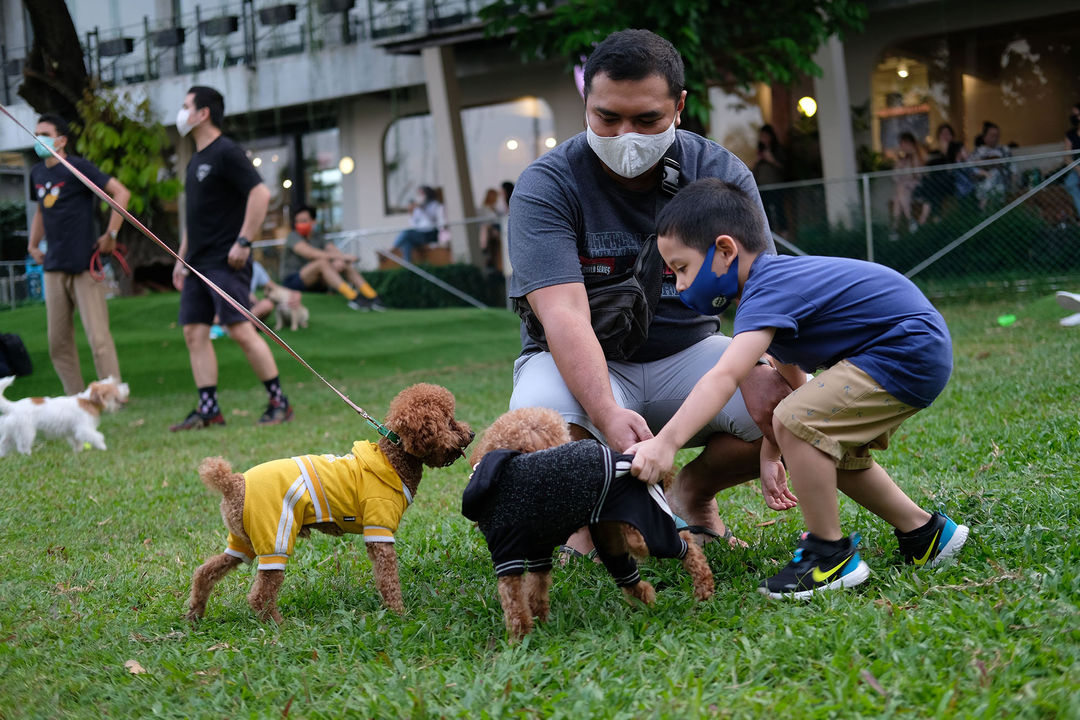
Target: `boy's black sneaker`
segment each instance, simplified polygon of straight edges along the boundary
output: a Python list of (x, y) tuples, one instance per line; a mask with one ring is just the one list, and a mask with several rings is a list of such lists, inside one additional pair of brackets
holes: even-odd
[(947, 516), (940, 512), (935, 512), (929, 522), (923, 527), (907, 533), (894, 532), (898, 541), (900, 551), (907, 563), (920, 567), (934, 567), (950, 560), (959, 552), (968, 538), (969, 530), (967, 526), (957, 524)]
[(220, 411), (212, 415), (204, 415), (199, 413), (198, 410), (192, 410), (184, 420), (169, 427), (171, 432), (197, 429), (201, 429), (215, 425), (225, 425), (225, 420)]
[(793, 558), (779, 573), (763, 581), (758, 591), (774, 599), (792, 598), (797, 599), (808, 599), (816, 592), (852, 587), (865, 581), (870, 573), (868, 566), (860, 557), (856, 547), (861, 539), (858, 533), (836, 542), (823, 541), (806, 532), (801, 539)]

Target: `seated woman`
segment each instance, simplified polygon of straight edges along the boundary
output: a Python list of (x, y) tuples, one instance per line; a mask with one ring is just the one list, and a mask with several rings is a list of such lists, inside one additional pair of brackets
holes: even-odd
[(411, 227), (401, 232), (395, 241), (394, 247), (400, 250), (404, 260), (411, 262), (413, 249), (437, 242), (439, 228), (446, 226), (445, 211), (435, 190), (429, 186), (420, 186), (416, 200), (409, 205)]

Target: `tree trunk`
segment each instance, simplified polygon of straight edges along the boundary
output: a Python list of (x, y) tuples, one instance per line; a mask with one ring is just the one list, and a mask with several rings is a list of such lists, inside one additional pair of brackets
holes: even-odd
[(89, 80), (78, 35), (64, 0), (23, 0), (34, 35), (34, 43), (27, 57), (23, 70), (24, 80), (18, 92), (38, 113), (56, 112), (71, 121), (79, 117), (76, 105), (81, 98)]

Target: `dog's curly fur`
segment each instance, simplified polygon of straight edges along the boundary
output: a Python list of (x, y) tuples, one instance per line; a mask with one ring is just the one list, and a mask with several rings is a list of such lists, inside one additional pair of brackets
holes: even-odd
[[(521, 408), (504, 413), (487, 430), (478, 442), (469, 461), (473, 467), (489, 452), (496, 449), (508, 449), (523, 452), (534, 452), (571, 442), (568, 425), (556, 411), (545, 408)], [(541, 622), (547, 621), (550, 613), (550, 570), (498, 578), (498, 591), (507, 631), (512, 640), (520, 639), (532, 630), (534, 617)], [(590, 526), (595, 545), (609, 555), (618, 556), (627, 553), (639, 560), (649, 557), (648, 546), (639, 531), (630, 524), (611, 522)], [(701, 602), (710, 598), (715, 590), (712, 572), (700, 547), (694, 542), (690, 533), (683, 530), (679, 535), (687, 544), (687, 555), (682, 559), (683, 566), (692, 578), (695, 598)], [(655, 590), (648, 581), (641, 580), (637, 584), (622, 588), (627, 598), (650, 604), (655, 601)], [(669, 473), (664, 479), (665, 489), (669, 486), (674, 474)]]
[[(396, 445), (383, 437), (378, 445), (414, 498), (421, 479), (423, 466), (436, 467), (447, 466), (463, 454), (474, 435), (468, 425), (454, 418), (455, 404), (453, 394), (440, 386), (422, 383), (402, 390), (391, 403), (384, 423), (400, 437), (401, 445)], [(225, 526), (238, 537), (248, 538), (243, 525), (245, 484), (244, 475), (232, 471), (230, 464), (218, 456), (204, 459), (199, 468), (199, 476), (208, 487), (222, 494), (221, 511)], [(369, 541), (366, 545), (377, 587), (386, 606), (399, 613), (404, 611), (394, 543)], [(215, 584), (230, 571), (242, 563), (240, 559), (223, 552), (210, 558), (194, 572), (187, 619), (194, 620), (203, 616), (208, 598)], [(281, 622), (283, 618), (277, 607), (277, 598), (283, 579), (284, 570), (258, 570), (247, 601), (260, 618)], [(343, 529), (332, 521), (303, 526), (299, 533), (299, 537), (307, 537), (312, 529), (333, 535), (344, 535)]]

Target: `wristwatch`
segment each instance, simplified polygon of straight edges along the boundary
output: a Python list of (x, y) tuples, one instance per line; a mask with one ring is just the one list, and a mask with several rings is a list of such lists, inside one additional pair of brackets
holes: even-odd
[(243, 248), (249, 248), (252, 246), (252, 242), (247, 238), (243, 236), (239, 236), (236, 240), (236, 244)]
[(118, 232), (114, 230), (110, 230), (109, 229), (108, 234), (112, 240), (116, 241), (118, 234)]

